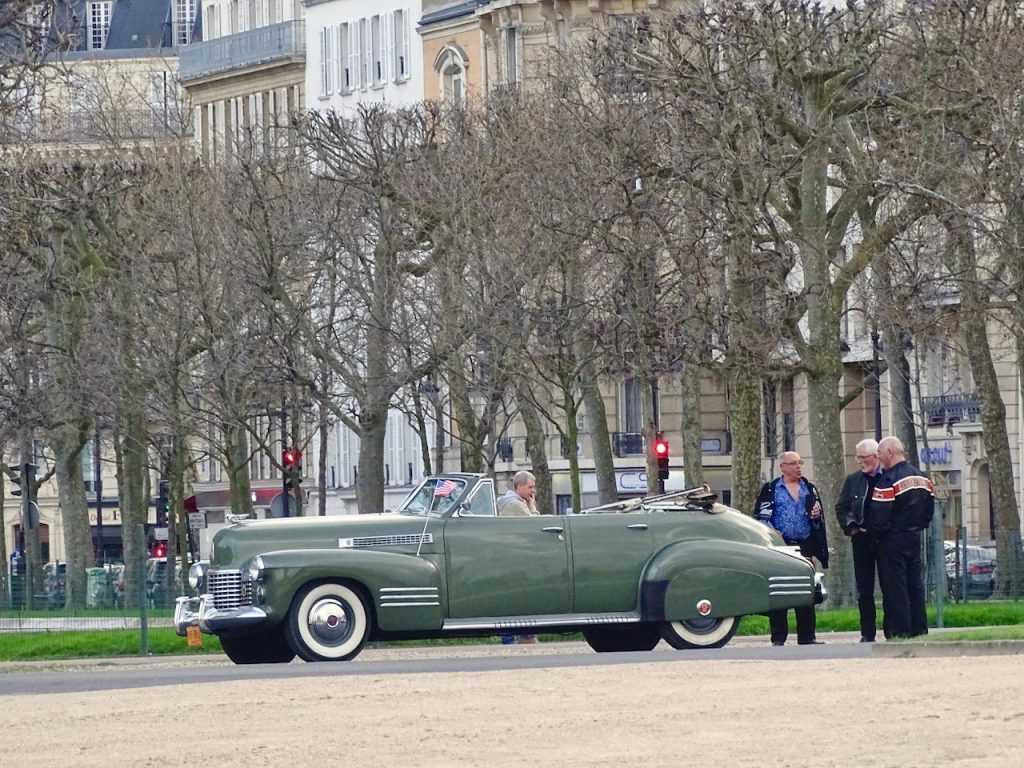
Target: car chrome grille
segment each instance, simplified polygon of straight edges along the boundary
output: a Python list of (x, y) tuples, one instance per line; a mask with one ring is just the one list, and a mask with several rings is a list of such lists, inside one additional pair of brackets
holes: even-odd
[(414, 534), (382, 535), (338, 539), (338, 548), (354, 548), (411, 545), (432, 544), (434, 539), (433, 533), (418, 533)]
[(252, 597), (251, 582), (242, 580), (241, 570), (223, 570), (208, 572), (208, 592), (212, 595), (214, 607), (219, 610), (228, 610), (252, 605)]

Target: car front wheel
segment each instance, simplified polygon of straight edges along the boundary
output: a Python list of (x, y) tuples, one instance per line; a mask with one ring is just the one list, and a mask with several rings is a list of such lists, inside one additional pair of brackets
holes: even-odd
[(369, 613), (363, 597), (351, 587), (336, 583), (319, 583), (306, 586), (296, 595), (287, 619), (287, 636), (291, 646), (305, 661), (342, 661), (354, 658), (362, 649), (369, 634)]
[(661, 636), (676, 649), (720, 648), (727, 644), (737, 631), (739, 624), (739, 617), (722, 617), (718, 618), (705, 618), (666, 622), (661, 626)]
[(584, 638), (593, 650), (597, 652), (626, 652), (651, 651), (661, 639), (656, 626), (646, 624), (624, 626), (606, 626), (589, 628), (583, 631)]

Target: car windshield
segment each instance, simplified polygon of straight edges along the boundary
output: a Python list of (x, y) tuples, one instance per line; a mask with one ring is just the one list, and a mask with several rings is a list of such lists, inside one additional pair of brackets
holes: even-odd
[(467, 483), (463, 478), (433, 477), (428, 479), (418, 488), (398, 507), (397, 511), (419, 515), (442, 515), (448, 511), (459, 497), (463, 496)]

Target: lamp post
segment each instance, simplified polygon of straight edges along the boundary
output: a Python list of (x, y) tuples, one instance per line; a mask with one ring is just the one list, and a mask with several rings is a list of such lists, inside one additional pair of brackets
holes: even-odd
[[(653, 430), (652, 439), (657, 440), (660, 436), (659, 389), (658, 377), (654, 374), (650, 379), (650, 384), (652, 399), (652, 420)], [(655, 472), (655, 483), (653, 489), (655, 493), (660, 495), (665, 493), (665, 481)], [(652, 489), (650, 479), (647, 484), (649, 493)], [(651, 468), (649, 463), (648, 470)]]
[(100, 427), (98, 423), (95, 430), (93, 446), (94, 479), (96, 520), (95, 535), (96, 541), (94, 558), (96, 566), (103, 566), (105, 562), (105, 543), (104, 539), (102, 505), (103, 496), (101, 460), (101, 444)]
[(879, 334), (877, 328), (873, 328), (871, 332), (872, 354), (872, 369), (874, 381), (874, 437), (876, 441), (881, 441), (882, 437), (881, 402), (881, 392), (879, 360)]

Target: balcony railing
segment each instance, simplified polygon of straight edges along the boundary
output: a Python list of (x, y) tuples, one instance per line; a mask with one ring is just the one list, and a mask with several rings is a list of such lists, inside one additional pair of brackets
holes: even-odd
[(0, 131), (0, 136), (6, 141), (23, 141), (35, 144), (44, 143), (92, 143), (110, 141), (166, 140), (191, 135), (193, 127), (190, 120), (186, 120), (179, 114), (165, 112), (159, 109), (102, 109), (98, 108), (34, 115), (21, 117), (9, 125), (7, 131)]
[(645, 451), (643, 433), (627, 432), (616, 432), (612, 434), (613, 442), (613, 449), (615, 456), (620, 457), (644, 455)]
[(970, 423), (976, 423), (980, 421), (980, 402), (976, 394), (957, 394), (922, 398), (922, 410), (929, 426), (951, 425), (959, 422)]
[(305, 58), (305, 37), (304, 20), (293, 20), (185, 46), (179, 49), (179, 80), (185, 82), (216, 74), (229, 72), (277, 62)]

